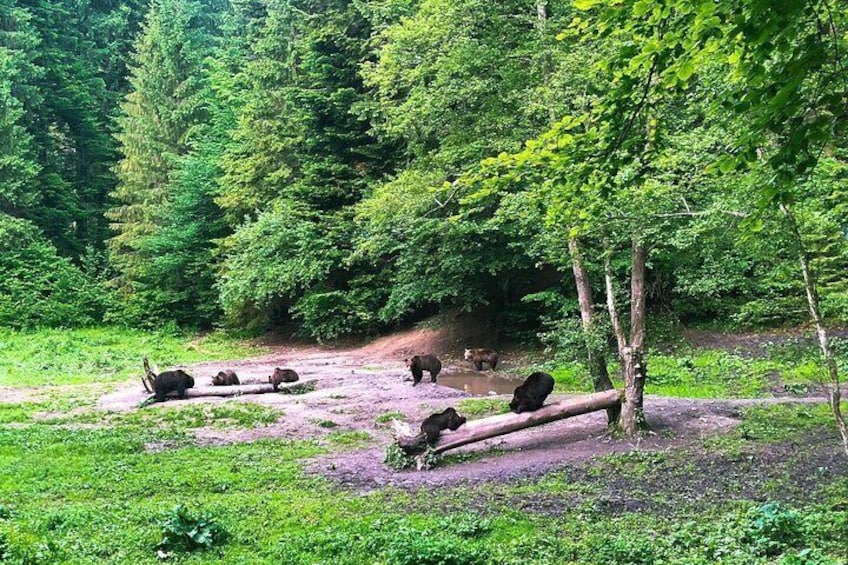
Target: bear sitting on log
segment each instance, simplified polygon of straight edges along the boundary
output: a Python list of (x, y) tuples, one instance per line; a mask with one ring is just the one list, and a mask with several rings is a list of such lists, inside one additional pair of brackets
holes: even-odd
[(226, 386), (239, 385), (240, 382), (235, 372), (231, 370), (220, 371), (220, 372), (212, 378), (212, 386)]
[(272, 376), (268, 376), (268, 382), (273, 384), (273, 390), (278, 393), (279, 389), (279, 385), (282, 383), (289, 383), (299, 381), (299, 376), (297, 372), (291, 369), (283, 369), (276, 367)]
[(153, 383), (156, 402), (165, 402), (166, 396), (169, 392), (176, 391), (178, 399), (187, 399), (186, 389), (194, 387), (195, 383), (193, 378), (182, 370), (166, 371), (161, 373), (154, 378)]
[(448, 429), (454, 431), (467, 422), (466, 417), (460, 416), (454, 408), (450, 407), (441, 412), (433, 414), (425, 419), (421, 425), (421, 432), (425, 435), (426, 443), (431, 446), (434, 446), (440, 435), (443, 430)]
[(552, 376), (543, 372), (535, 372), (528, 377), (524, 383), (515, 389), (513, 399), (510, 403), (510, 408), (514, 413), (519, 414), (523, 412), (535, 411), (542, 407), (547, 397), (552, 391), (554, 387), (554, 380)]

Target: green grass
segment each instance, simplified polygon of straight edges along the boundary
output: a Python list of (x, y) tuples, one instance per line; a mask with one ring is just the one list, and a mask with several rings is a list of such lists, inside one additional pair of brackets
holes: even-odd
[[(265, 564), (507, 565), (647, 563), (691, 564), (842, 563), (847, 562), (848, 510), (844, 507), (848, 481), (835, 467), (818, 474), (816, 486), (798, 489), (787, 472), (797, 461), (787, 459), (765, 477), (749, 476), (751, 461), (709, 441), (692, 452), (631, 452), (601, 457), (534, 480), (511, 480), (502, 484), (471, 481), (455, 487), (429, 486), (412, 491), (369, 485), (365, 493), (304, 471), (304, 467), (328, 469), (333, 452), (374, 445), (368, 432), (334, 429), (322, 441), (269, 439), (224, 446), (198, 446), (192, 433), (198, 426), (230, 429), (259, 427), (286, 418), (278, 409), (233, 399), (216, 404), (166, 405), (119, 413), (100, 412), (95, 406), (98, 396), (115, 385), (82, 379), (65, 386), (28, 389), (25, 401), (0, 403), (0, 563), (36, 565), (69, 564)], [(818, 405), (752, 407), (744, 412), (742, 424), (730, 435), (738, 452), (748, 454), (833, 429), (825, 406)], [(746, 501), (727, 489), (704, 501), (690, 498), (691, 481), (712, 471), (698, 457), (735, 462), (734, 485), (760, 480), (763, 490), (778, 497), (790, 489), (803, 498), (791, 503), (763, 504), (761, 495)], [(191, 515), (209, 517), (228, 534), (210, 549), (191, 551), (176, 548), (163, 560), (156, 553), (179, 504)], [(504, 400), (475, 397), (459, 403), (460, 412), (481, 415), (506, 409)], [(445, 457), (445, 465), (462, 465), (498, 451), (482, 450)], [(55, 350), (33, 351), (27, 365), (53, 362)], [(106, 381), (117, 379), (124, 361), (103, 367)], [(635, 501), (643, 506), (615, 508), (615, 501)], [(792, 454), (803, 462), (808, 450), (796, 449)], [(376, 420), (399, 414), (371, 415)], [(704, 369), (708, 379), (721, 380)], [(651, 491), (642, 486), (653, 479)]]
[(388, 411), (390, 412), (385, 412), (377, 416), (374, 420), (375, 425), (383, 425), (387, 424), (393, 420), (397, 419), (402, 421), (407, 417), (402, 412), (396, 411)]
[[(771, 563), (781, 557), (790, 561), (801, 554), (819, 559), (816, 563), (835, 563), (844, 558), (844, 536), (848, 531), (848, 512), (829, 505), (844, 499), (844, 480), (825, 485), (819, 506), (766, 506), (754, 502), (715, 507), (692, 504), (687, 518), (650, 512), (607, 513), (595, 502), (610, 492), (593, 481), (649, 476), (659, 467), (667, 472), (683, 458), (638, 452), (602, 457), (588, 467), (585, 480), (573, 474), (553, 474), (540, 480), (502, 485), (472, 483), (459, 488), (429, 488), (410, 493), (381, 488), (364, 497), (303, 473), (302, 465), (311, 458), (368, 440), (364, 432), (333, 432), (326, 448), (313, 441), (266, 440), (219, 447), (195, 447), (182, 422), (157, 413), (186, 411), (179, 409), (145, 411), (142, 418), (155, 417), (159, 426), (135, 426), (130, 418), (119, 419), (106, 429), (67, 429), (40, 422), (0, 428), (0, 554), (10, 563), (129, 563), (136, 565), (160, 562), (155, 553), (165, 524), (177, 504), (212, 517), (228, 534), (223, 543), (205, 551), (177, 552), (168, 559), (183, 563), (317, 563), (336, 564), (383, 563), (400, 565), (421, 563), (512, 564), (575, 563)], [(750, 412), (752, 430), (768, 421), (774, 430), (808, 430), (824, 422), (815, 407), (808, 418), (800, 411), (770, 407)], [(548, 515), (519, 509), (518, 501), (555, 501), (565, 512)], [(151, 453), (145, 446), (161, 441), (173, 448)], [(451, 460), (459, 465), (472, 458)], [(811, 491), (810, 501), (821, 496)]]
[(264, 350), (227, 337), (222, 334), (212, 334), (200, 338), (117, 328), (93, 328), (69, 330), (48, 329), (24, 332), (0, 329), (0, 386), (30, 386), (74, 384), (122, 380), (142, 374), (141, 362), (144, 355), (161, 369), (177, 364), (185, 364), (216, 359), (230, 359), (262, 354)]
[(468, 418), (473, 419), (491, 415), (505, 413), (509, 411), (509, 406), (508, 402), (502, 399), (494, 398), (467, 398), (462, 400), (457, 404), (456, 409), (460, 414)]
[(371, 438), (370, 434), (367, 432), (359, 430), (350, 430), (346, 431), (334, 431), (329, 433), (326, 438), (328, 442), (338, 446), (359, 447), (367, 443)]
[[(749, 359), (736, 354), (718, 350), (677, 348), (674, 353), (650, 353), (647, 357), (648, 376), (645, 389), (646, 393), (664, 396), (698, 398), (754, 398), (772, 395), (774, 391), (802, 394), (818, 391), (818, 379), (824, 375), (817, 349), (810, 347), (795, 347), (767, 348), (766, 358)], [(592, 392), (591, 380), (584, 366), (578, 362), (559, 366), (551, 371), (556, 383), (555, 390), (559, 392)], [(609, 364), (608, 368), (615, 384), (621, 388), (620, 369), (614, 362)], [(843, 367), (848, 358), (842, 358)]]

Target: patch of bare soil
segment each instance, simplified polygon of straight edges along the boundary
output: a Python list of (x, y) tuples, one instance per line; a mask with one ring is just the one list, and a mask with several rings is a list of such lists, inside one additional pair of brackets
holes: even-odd
[[(197, 442), (204, 446), (249, 441), (267, 437), (297, 439), (315, 438), (322, 442), (330, 432), (365, 431), (371, 436), (370, 447), (353, 451), (335, 451), (311, 461), (307, 471), (328, 477), (344, 487), (364, 492), (386, 486), (413, 489), (484, 482), (513, 482), (573, 468), (596, 456), (633, 450), (660, 451), (685, 449), (704, 437), (722, 433), (739, 424), (742, 407), (757, 402), (779, 402), (787, 399), (739, 400), (726, 401), (647, 397), (645, 406), (653, 433), (637, 442), (610, 438), (606, 433), (605, 412), (597, 412), (517, 432), (461, 448), (450, 453), (463, 455), (464, 461), (425, 471), (394, 472), (383, 464), (384, 448), (393, 440), (388, 426), (374, 421), (381, 413), (398, 412), (416, 429), (427, 415), (453, 405), (472, 395), (460, 390), (424, 382), (413, 388), (402, 358), (412, 353), (443, 350), (450, 342), (443, 330), (417, 329), (380, 339), (363, 347), (327, 348), (311, 345), (279, 346), (269, 355), (252, 359), (206, 363), (185, 367), (195, 378), (197, 387), (211, 386), (211, 377), (223, 369), (234, 369), (243, 382), (265, 382), (275, 367), (294, 368), (304, 380), (315, 379), (317, 390), (301, 395), (267, 394), (222, 398), (197, 398), (151, 405), (144, 410), (182, 407), (200, 403), (253, 402), (279, 408), (285, 415), (269, 426), (251, 429), (203, 428), (195, 431)], [(137, 379), (100, 399), (98, 406), (106, 411), (134, 410), (148, 396)], [(442, 374), (468, 373), (467, 362), (446, 362)], [(503, 371), (499, 365), (497, 375), (511, 374), (508, 357)], [(796, 401), (815, 402), (822, 400), (807, 397)], [(457, 359), (462, 355), (462, 344), (454, 352)], [(563, 395), (552, 395), (551, 401), (562, 399)], [(522, 377), (515, 373), (516, 386)]]

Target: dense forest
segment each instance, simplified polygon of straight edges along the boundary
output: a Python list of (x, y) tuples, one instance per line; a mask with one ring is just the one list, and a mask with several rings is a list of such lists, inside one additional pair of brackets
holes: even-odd
[[(285, 324), (317, 339), (375, 333), (446, 310), (475, 311), (509, 337), (537, 337), (562, 346), (579, 328), (580, 281), (591, 309), (597, 295), (687, 322), (727, 325), (794, 324), (809, 317), (799, 256), (806, 256), (825, 320), (848, 320), (845, 135), (844, 14), (823, 3), (750, 4), (738, 11), (727, 3), (389, 0), (156, 0), (152, 2), (1, 0), (0, 13), (0, 324), (13, 327), (89, 325), (104, 322), (140, 326), (271, 328)], [(594, 326), (613, 334), (631, 321), (611, 319), (601, 298)], [(631, 281), (639, 279), (642, 295), (631, 297)], [(644, 274), (631, 276), (635, 261)]]

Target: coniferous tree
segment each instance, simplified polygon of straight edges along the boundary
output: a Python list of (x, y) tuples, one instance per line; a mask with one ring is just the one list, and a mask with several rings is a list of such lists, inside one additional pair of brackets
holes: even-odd
[(149, 263), (159, 249), (150, 239), (158, 235), (162, 226), (174, 221), (168, 217), (174, 201), (175, 185), (179, 184), (179, 169), (192, 148), (192, 138), (195, 128), (208, 120), (207, 88), (202, 62), (211, 52), (217, 32), (217, 21), (221, 5), (187, 0), (161, 0), (152, 6), (136, 48), (130, 80), (132, 90), (122, 105), (123, 115), (119, 121), (120, 131), (118, 135), (122, 157), (117, 168), (119, 183), (112, 195), (118, 205), (108, 211), (108, 215), (117, 234), (109, 241), (112, 260), (120, 273), (117, 284), (128, 301), (130, 317), (144, 317), (145, 303), (161, 284), (149, 277)]
[(40, 43), (26, 11), (16, 7), (11, 0), (0, 0), (0, 212), (21, 217), (38, 199), (36, 179), (40, 169), (35, 153), (32, 137), (25, 127), (25, 103), (37, 103), (38, 93), (34, 84), (41, 70), (33, 62), (34, 53)]
[(227, 257), (221, 287), (223, 304), (227, 313), (244, 321), (265, 321), (277, 314), (295, 313), (309, 322), (311, 333), (324, 337), (367, 327), (374, 308), (366, 300), (351, 301), (347, 294), (367, 272), (349, 261), (352, 237), (352, 205), (360, 200), (371, 182), (389, 170), (393, 161), (390, 147), (377, 143), (369, 133), (369, 121), (352, 110), (366, 96), (358, 71), (368, 54), (367, 42), (372, 30), (354, 2), (347, 0), (315, 1), (275, 0), (268, 4), (264, 25), (258, 32), (245, 74), (248, 90), (233, 144), (225, 159), (220, 202), (233, 222), (248, 218), (226, 244)]

